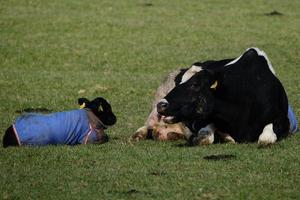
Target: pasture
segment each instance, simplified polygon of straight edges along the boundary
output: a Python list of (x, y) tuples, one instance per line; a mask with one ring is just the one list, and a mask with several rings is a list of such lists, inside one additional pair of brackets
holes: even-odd
[[(167, 74), (174, 69), (189, 66), (196, 61), (237, 57), (248, 47), (257, 46), (267, 53), (279, 78), (285, 87), (290, 102), (299, 119), (300, 115), (300, 25), (300, 1), (262, 0), (245, 1), (239, 0), (224, 1), (216, 0), (191, 1), (135, 0), (122, 1), (70, 0), (36, 0), (32, 1), (2, 0), (0, 4), (0, 130), (1, 142), (4, 131), (18, 115), (16, 111), (28, 108), (46, 108), (52, 111), (60, 111), (78, 108), (77, 98), (82, 97), (93, 98), (101, 95), (109, 100), (118, 118), (117, 124), (107, 131), (110, 136), (110, 142), (100, 146), (51, 146), (39, 148), (0, 148), (0, 199), (297, 199), (300, 195), (300, 138), (299, 133), (268, 148), (258, 148), (258, 144), (217, 144), (208, 146), (188, 147), (184, 146), (185, 141), (169, 142), (144, 141), (137, 143), (132, 143), (127, 140), (144, 122), (149, 113), (155, 90)], [(204, 159), (204, 157), (218, 154), (233, 155), (220, 160)]]

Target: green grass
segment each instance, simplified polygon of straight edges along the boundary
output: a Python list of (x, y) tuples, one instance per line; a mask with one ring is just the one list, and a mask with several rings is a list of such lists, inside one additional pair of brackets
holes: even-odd
[[(56, 111), (78, 108), (76, 102), (78, 97), (91, 98), (102, 95), (110, 101), (118, 118), (118, 124), (108, 131), (112, 141), (104, 145), (93, 146), (26, 148), (0, 148), (0, 199), (130, 199), (295, 199), (300, 197), (300, 136), (291, 137), (269, 148), (260, 149), (256, 144), (220, 144), (203, 147), (179, 147), (183, 142), (163, 142), (145, 141), (131, 145), (127, 140), (134, 131), (144, 123), (152, 103), (154, 92), (168, 72), (200, 60), (229, 58), (237, 56), (248, 47), (257, 46), (267, 53), (280, 79), (284, 85), (290, 101), (298, 117), (300, 116), (300, 81), (299, 77), (300, 49), (299, 25), (300, 21), (300, 1), (269, 1), (258, 0), (248, 1), (237, 0), (227, 1), (212, 0), (200, 1), (154, 1), (132, 0), (128, 1), (38, 0), (32, 1), (0, 0), (0, 137), (18, 114), (14, 112), (21, 109), (43, 107)], [(234, 154), (236, 158), (226, 161), (206, 161), (202, 157), (213, 154)], [(283, 16), (265, 16), (274, 10), (281, 12)]]

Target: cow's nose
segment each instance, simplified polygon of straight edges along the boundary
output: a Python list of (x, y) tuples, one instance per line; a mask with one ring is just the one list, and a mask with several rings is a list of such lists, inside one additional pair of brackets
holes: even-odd
[(166, 101), (162, 101), (157, 104), (157, 109), (158, 113), (164, 113), (162, 112), (166, 111), (167, 107), (168, 109), (169, 103)]

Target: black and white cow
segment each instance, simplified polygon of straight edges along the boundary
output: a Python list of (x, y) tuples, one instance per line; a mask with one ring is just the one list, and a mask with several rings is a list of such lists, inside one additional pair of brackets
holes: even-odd
[[(268, 58), (265, 53), (257, 48), (249, 48), (241, 56), (235, 59), (229, 59), (217, 61), (209, 61), (202, 63), (196, 63), (192, 68), (197, 72), (183, 79), (181, 83), (168, 93), (157, 105), (157, 109), (158, 113), (165, 116), (165, 122), (171, 123), (184, 122), (195, 133), (203, 127), (207, 126), (211, 126), (213, 130), (218, 130), (224, 133), (228, 133), (236, 142), (253, 142), (258, 140), (258, 144), (270, 144), (289, 135), (288, 102), (284, 88), (276, 76), (273, 68)], [(198, 135), (194, 134), (190, 138), (191, 142)]]
[[(145, 139), (151, 139), (163, 141), (169, 140), (188, 139), (193, 133), (185, 124), (181, 122), (171, 124), (164, 122), (168, 120), (168, 117), (160, 115), (157, 111), (157, 103), (169, 93), (173, 88), (182, 83), (185, 82), (201, 69), (197, 66), (192, 65), (191, 67), (173, 71), (169, 74), (156, 91), (154, 101), (153, 100), (151, 111), (148, 117), (143, 126), (137, 129), (131, 138), (133, 141), (137, 141)], [(211, 125), (208, 126), (196, 131), (198, 137), (197, 140), (197, 144), (203, 145), (213, 143), (215, 134), (214, 136), (215, 131)], [(235, 142), (230, 136), (220, 132), (216, 132), (220, 139), (225, 142)], [(226, 60), (219, 62), (219, 65), (223, 65), (232, 60)], [(210, 61), (206, 62), (209, 63)]]

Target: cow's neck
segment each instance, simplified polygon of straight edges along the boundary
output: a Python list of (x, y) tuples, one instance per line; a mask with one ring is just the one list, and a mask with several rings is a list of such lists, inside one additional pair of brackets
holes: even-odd
[(224, 121), (229, 123), (236, 119), (237, 115), (239, 115), (239, 113), (237, 113), (241, 110), (237, 106), (231, 103), (229, 103), (225, 101), (216, 99), (215, 101), (214, 116), (216, 119)]

